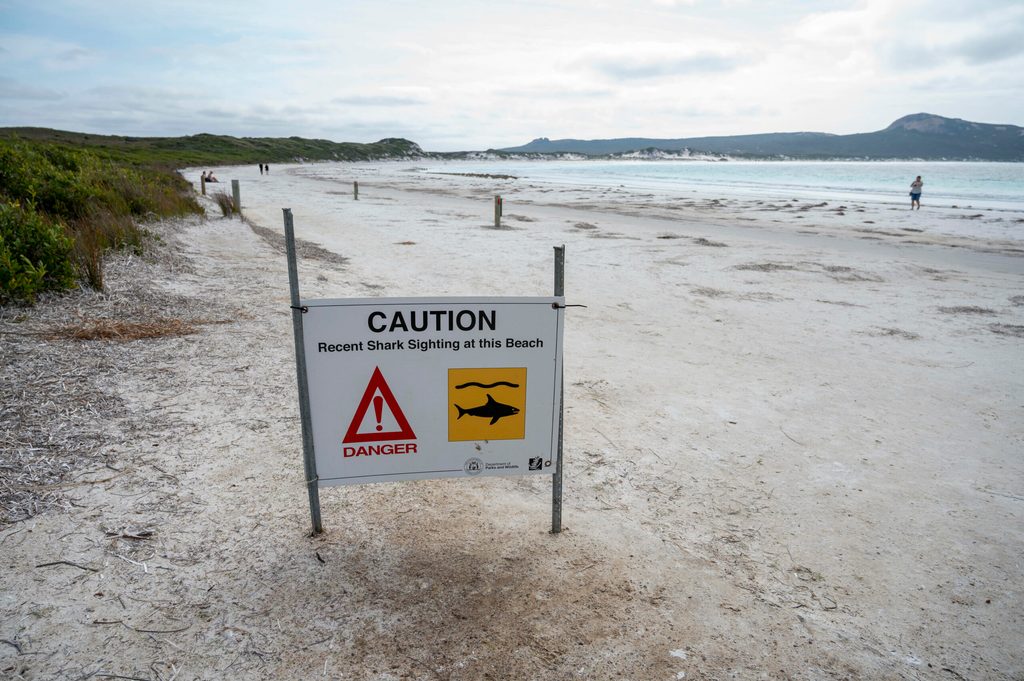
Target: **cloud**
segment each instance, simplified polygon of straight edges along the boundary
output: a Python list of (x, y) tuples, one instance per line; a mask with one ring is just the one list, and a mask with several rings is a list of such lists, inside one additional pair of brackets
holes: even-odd
[(418, 98), (406, 96), (382, 95), (351, 95), (333, 98), (330, 102), (350, 106), (361, 106), (370, 107), (413, 106), (423, 104), (424, 100)]
[(963, 41), (951, 48), (951, 52), (963, 58), (970, 64), (979, 65), (1008, 59), (1024, 53), (1024, 30), (1016, 29), (991, 35), (976, 36)]
[(0, 99), (11, 100), (26, 100), (49, 101), (62, 99), (64, 95), (58, 91), (48, 88), (36, 86), (20, 82), (10, 78), (0, 77)]
[(727, 72), (735, 70), (748, 62), (748, 58), (737, 51), (726, 48), (696, 48), (688, 44), (656, 43), (636, 43), (630, 44), (591, 47), (581, 53), (573, 62), (616, 80), (628, 80)]
[(95, 59), (95, 54), (91, 51), (81, 47), (74, 47), (62, 51), (54, 55), (52, 59), (53, 62), (59, 64), (69, 67), (75, 67), (86, 64)]
[(78, 70), (93, 64), (101, 59), (99, 54), (79, 44), (37, 36), (18, 34), (0, 34), (0, 39), (4, 46), (0, 51), (0, 59), (11, 62), (39, 65), (50, 71), (59, 71)]

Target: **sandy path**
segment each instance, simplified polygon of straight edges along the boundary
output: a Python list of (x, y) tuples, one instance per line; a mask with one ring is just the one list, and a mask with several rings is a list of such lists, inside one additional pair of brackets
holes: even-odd
[[(614, 202), (583, 194), (577, 203), (530, 194), (506, 210), (512, 230), (488, 230), (492, 187), (480, 179), (411, 180), (357, 165), (362, 192), (356, 204), (339, 184), (305, 179), (280, 166), (270, 179), (239, 169), (249, 219), (279, 232), (281, 206), (293, 208), (298, 235), (350, 259), (344, 264), (304, 259), (301, 276), (306, 297), (389, 295), (542, 295), (550, 292), (551, 245), (567, 245), (567, 298), (590, 307), (570, 314), (566, 327), (567, 532), (548, 535), (550, 488), (546, 482), (512, 478), (371, 485), (322, 491), (325, 535), (310, 540), (300, 458), (284, 259), (270, 244), (236, 219), (163, 227), (168, 250), (181, 252), (182, 266), (147, 265), (145, 286), (189, 302), (207, 322), (196, 335), (123, 343), (125, 371), (95, 385), (125, 406), (106, 452), (120, 473), (107, 482), (67, 488), (70, 504), (1, 530), (0, 671), (15, 678), (363, 678), (369, 679), (592, 678), (1019, 678), (1024, 672), (1022, 476), (1022, 266), (1002, 243), (965, 249), (836, 236), (829, 216), (809, 214), (815, 235), (781, 231), (746, 211), (729, 218), (694, 210), (666, 221), (663, 208), (618, 210)], [(103, 480), (113, 473), (101, 467), (75, 479)], [(868, 215), (884, 227), (884, 209)], [(126, 277), (111, 287), (135, 289)]]

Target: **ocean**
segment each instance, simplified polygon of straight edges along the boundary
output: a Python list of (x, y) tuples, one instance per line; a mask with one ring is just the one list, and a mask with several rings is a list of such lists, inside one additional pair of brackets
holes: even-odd
[(818, 200), (904, 204), (909, 202), (909, 184), (920, 174), (924, 183), (922, 205), (1016, 211), (1024, 210), (1024, 163), (952, 162), (717, 161), (633, 160), (609, 161), (602, 160), (550, 161), (480, 160), (420, 165), (430, 172), (505, 174), (538, 183), (565, 185), (614, 187), (675, 195), (688, 190), (704, 198), (755, 198), (769, 200)]

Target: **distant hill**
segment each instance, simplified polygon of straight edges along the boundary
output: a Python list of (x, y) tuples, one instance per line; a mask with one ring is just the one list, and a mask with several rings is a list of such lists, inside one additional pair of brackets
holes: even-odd
[(900, 118), (884, 129), (876, 132), (841, 135), (816, 132), (777, 133), (746, 135), (671, 139), (627, 138), (592, 140), (538, 138), (526, 145), (498, 150), (505, 153), (572, 153), (590, 156), (607, 156), (647, 150), (682, 151), (738, 157), (813, 159), (859, 159), (880, 160), (891, 159), (1024, 161), (1024, 127), (979, 123), (921, 113)]
[(299, 160), (328, 160), (351, 161), (396, 158), (415, 158), (425, 155), (416, 143), (400, 138), (390, 138), (367, 144), (334, 142), (327, 140), (296, 138), (264, 138), (236, 137), (206, 134), (178, 137), (141, 137), (96, 135), (43, 128), (19, 127), (0, 128), (0, 138), (18, 138), (29, 141), (55, 143), (80, 148), (84, 147), (116, 158), (145, 163), (158, 163), (172, 166), (293, 162)]

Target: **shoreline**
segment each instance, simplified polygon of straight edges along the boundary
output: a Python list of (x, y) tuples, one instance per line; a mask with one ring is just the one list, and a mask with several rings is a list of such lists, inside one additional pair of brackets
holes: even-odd
[[(775, 190), (777, 197), (757, 196), (720, 187), (675, 188), (563, 182), (514, 176), (505, 177), (472, 172), (463, 174), (435, 173), (421, 163), (396, 161), (387, 163), (323, 163), (281, 166), (289, 171), (327, 182), (338, 182), (339, 178), (355, 178), (364, 186), (375, 181), (396, 189), (442, 193), (458, 196), (482, 195), (486, 192), (499, 193), (510, 203), (540, 204), (551, 203), (552, 195), (560, 198), (554, 205), (572, 206), (687, 221), (738, 222), (802, 229), (796, 221), (808, 220), (807, 229), (819, 229), (844, 234), (862, 229), (864, 233), (905, 230), (904, 238), (911, 239), (916, 235), (997, 242), (1008, 248), (1024, 248), (1024, 207), (981, 207), (953, 205), (947, 198), (942, 204), (929, 204), (927, 196), (923, 210), (910, 212), (908, 203), (874, 201), (867, 197), (846, 197), (838, 199), (825, 193), (816, 196), (814, 188)], [(472, 168), (473, 162), (448, 162), (453, 167)], [(245, 167), (237, 170), (247, 175)]]

